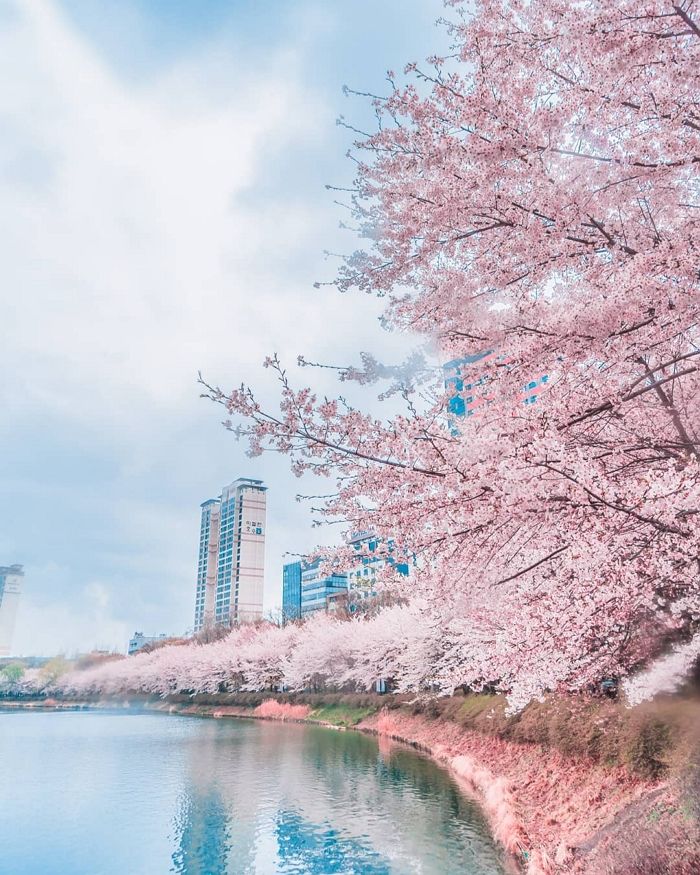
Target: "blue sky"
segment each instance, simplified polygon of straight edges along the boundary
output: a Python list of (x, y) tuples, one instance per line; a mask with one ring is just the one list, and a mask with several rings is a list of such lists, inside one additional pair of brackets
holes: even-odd
[(369, 110), (341, 93), (344, 83), (369, 92), (383, 89), (385, 71), (445, 48), (446, 36), (432, 24), (443, 13), (439, 0), (396, 0), (340, 2), (130, 0), (0, 0), (0, 229), (3, 246), (0, 466), (0, 564), (24, 563), (27, 579), (14, 642), (17, 654), (83, 651), (94, 646), (123, 648), (132, 631), (181, 633), (191, 624), (200, 502), (237, 476), (262, 476), (269, 486), (266, 604), (278, 602), (283, 552), (305, 550), (333, 536), (312, 529), (309, 512), (293, 499), (300, 487), (282, 458), (253, 459), (219, 426), (220, 411), (198, 398), (197, 371), (226, 387), (250, 381), (270, 400), (276, 393), (260, 362), (275, 350), (292, 365), (300, 352), (324, 361), (350, 361), (361, 348), (391, 358), (403, 356), (406, 342), (378, 329), (376, 301), (313, 288), (313, 281), (332, 277), (334, 265), (322, 251), (350, 251), (357, 241), (337, 227), (343, 216), (324, 183), (346, 184), (352, 177), (348, 133), (334, 123), (340, 113), (363, 125)]

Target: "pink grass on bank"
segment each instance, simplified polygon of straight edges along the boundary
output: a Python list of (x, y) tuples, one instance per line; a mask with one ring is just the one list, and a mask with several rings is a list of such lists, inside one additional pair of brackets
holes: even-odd
[(280, 703), (273, 699), (269, 699), (264, 701), (255, 709), (254, 713), (256, 717), (280, 720), (304, 720), (309, 716), (311, 709), (308, 705), (294, 705), (287, 703)]
[(362, 727), (375, 730), (381, 735), (417, 744), (426, 749), (438, 760), (448, 765), (480, 802), (487, 817), (494, 835), (501, 845), (527, 863), (527, 875), (545, 875), (582, 871), (573, 858), (573, 849), (607, 825), (628, 805), (653, 788), (654, 784), (631, 777), (622, 767), (607, 768), (582, 758), (569, 758), (552, 749), (532, 744), (522, 744), (466, 730), (454, 724), (432, 721), (419, 717), (384, 712), (361, 723)]

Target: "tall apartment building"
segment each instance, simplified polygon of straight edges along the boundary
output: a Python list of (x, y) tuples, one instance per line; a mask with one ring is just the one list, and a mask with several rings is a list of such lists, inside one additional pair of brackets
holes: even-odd
[(266, 490), (263, 481), (249, 478), (239, 478), (223, 488), (219, 498), (206, 500), (202, 506), (194, 627), (195, 633), (208, 625), (250, 622), (261, 618), (263, 610), (264, 561), (266, 513)]
[(10, 656), (16, 615), (24, 576), (23, 566), (16, 564), (8, 567), (0, 567), (0, 656)]

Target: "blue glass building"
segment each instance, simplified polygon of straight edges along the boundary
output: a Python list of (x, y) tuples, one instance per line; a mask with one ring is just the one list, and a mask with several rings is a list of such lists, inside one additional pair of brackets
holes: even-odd
[(283, 569), (283, 601), (282, 605), (283, 617), (285, 622), (301, 618), (302, 569), (302, 561), (295, 561), (295, 562), (284, 564)]
[(329, 600), (348, 591), (348, 579), (346, 573), (334, 573), (330, 575), (321, 572), (321, 560), (318, 559), (304, 566), (301, 572), (301, 616), (305, 617), (314, 612), (327, 609)]

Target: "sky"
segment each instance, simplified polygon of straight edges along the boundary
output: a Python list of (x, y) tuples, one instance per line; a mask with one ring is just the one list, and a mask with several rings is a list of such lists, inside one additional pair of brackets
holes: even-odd
[(301, 487), (282, 457), (246, 458), (244, 445), (221, 427), (222, 410), (199, 396), (197, 373), (226, 388), (249, 382), (270, 402), (277, 397), (270, 372), (261, 368), (265, 355), (278, 352), (296, 380), (332, 392), (326, 376), (296, 371), (296, 355), (333, 363), (357, 362), (359, 350), (372, 351), (384, 360), (404, 358), (409, 340), (382, 331), (377, 321), (381, 305), (370, 297), (313, 288), (314, 281), (332, 279), (338, 261), (323, 252), (351, 252), (358, 241), (338, 224), (348, 216), (324, 185), (346, 185), (352, 180), (351, 135), (335, 123), (339, 114), (361, 127), (371, 119), (366, 103), (343, 95), (343, 84), (364, 91), (386, 91), (385, 72), (445, 49), (447, 37), (434, 23), (442, 13), (441, 0), (267, 0), (0, 0), (0, 375), (0, 565), (23, 563), (26, 575), (13, 648), (17, 655), (85, 652), (93, 648), (124, 650), (132, 632), (182, 634), (192, 625), (201, 503), (238, 476), (260, 477), (268, 486), (265, 604), (269, 610), (281, 601), (281, 566), (287, 552), (298, 553), (334, 539), (333, 531), (314, 529), (308, 508), (294, 499)]

